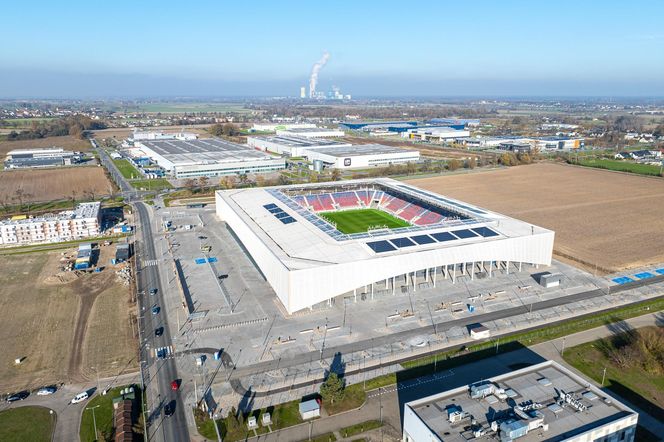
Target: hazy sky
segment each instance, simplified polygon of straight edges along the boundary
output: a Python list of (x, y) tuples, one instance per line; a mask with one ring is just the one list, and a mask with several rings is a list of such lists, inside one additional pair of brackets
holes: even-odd
[(483, 0), (459, 1), (233, 1), (66, 1), (7, 2), (0, 10), (0, 97), (165, 96), (191, 95), (220, 96), (261, 95), (298, 95), (300, 86), (307, 84), (312, 64), (327, 50), (331, 55), (328, 65), (321, 71), (319, 91), (334, 85), (357, 96), (444, 95), (625, 95), (664, 96), (664, 1), (536, 1)]

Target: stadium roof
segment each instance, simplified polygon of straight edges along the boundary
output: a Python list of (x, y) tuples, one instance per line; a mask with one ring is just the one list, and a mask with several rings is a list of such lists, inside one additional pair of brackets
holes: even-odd
[[(438, 195), (391, 179), (383, 178), (328, 183), (261, 188), (237, 189), (217, 192), (217, 200), (221, 198), (285, 266), (290, 269), (300, 269), (316, 267), (323, 265), (371, 259), (377, 256), (387, 256), (432, 249), (451, 248), (461, 245), (487, 243), (502, 239), (552, 233), (547, 230), (456, 200)], [(350, 235), (341, 234), (314, 213), (300, 206), (285, 193), (295, 191), (305, 195), (309, 190), (319, 192), (327, 188), (332, 192), (363, 185), (374, 185), (385, 186), (397, 192), (403, 192), (428, 203), (437, 204), (463, 214), (467, 218), (430, 226), (414, 226), (400, 229), (386, 230)], [(391, 242), (386, 243), (388, 250), (382, 250), (381, 243), (395, 239), (420, 237), (424, 235), (433, 240), (425, 242), (414, 239), (415, 245), (405, 248), (393, 246)], [(429, 237), (442, 232), (450, 232), (448, 237)], [(380, 243), (378, 252), (370, 243)], [(281, 222), (282, 217), (294, 220), (287, 223)]]
[(209, 139), (183, 140), (144, 140), (137, 142), (137, 146), (147, 148), (176, 165), (177, 166), (190, 164), (232, 162), (262, 159), (274, 157), (264, 153), (253, 149), (245, 145), (230, 142), (217, 138), (211, 138)]

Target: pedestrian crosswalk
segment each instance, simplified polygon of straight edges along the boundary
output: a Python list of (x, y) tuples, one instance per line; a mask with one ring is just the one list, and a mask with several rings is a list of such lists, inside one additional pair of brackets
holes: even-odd
[(420, 386), (424, 384), (444, 379), (455, 375), (452, 369), (427, 377), (419, 378), (411, 381), (406, 381), (398, 384), (380, 388), (367, 395), (368, 398), (375, 397), (384, 394), (406, 389)]
[(173, 351), (172, 346), (168, 345), (170, 346), (159, 347), (154, 349), (154, 353), (156, 358), (165, 359), (171, 357), (173, 357)]
[(159, 260), (155, 259), (153, 260), (143, 260), (143, 267), (151, 266), (155, 266), (158, 265)]

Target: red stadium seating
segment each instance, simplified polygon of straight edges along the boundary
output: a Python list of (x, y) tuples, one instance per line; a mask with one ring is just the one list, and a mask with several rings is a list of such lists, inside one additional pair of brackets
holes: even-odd
[(422, 226), (427, 225), (434, 224), (440, 222), (443, 218), (443, 216), (435, 212), (428, 211), (419, 217), (415, 222), (414, 220), (414, 224)]
[(320, 211), (324, 210), (323, 206), (319, 200), (317, 195), (307, 195), (306, 198), (307, 202), (311, 208), (315, 211)]
[(327, 194), (322, 194), (318, 195), (319, 199), (324, 210), (334, 210), (334, 205), (333, 207), (334, 202), (330, 194), (325, 193)]
[(331, 194), (334, 199), (339, 206), (347, 208), (348, 207), (355, 207), (360, 206), (360, 203), (355, 192), (338, 192)]
[(423, 214), (427, 210), (419, 206), (411, 203), (402, 210), (398, 215), (401, 218), (407, 221), (411, 221), (414, 218)]

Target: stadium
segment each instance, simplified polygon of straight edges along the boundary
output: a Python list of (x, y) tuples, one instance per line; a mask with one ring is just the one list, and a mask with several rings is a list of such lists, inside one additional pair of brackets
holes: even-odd
[(489, 278), (497, 270), (509, 273), (510, 265), (520, 268), (522, 264), (550, 265), (555, 232), (391, 179), (378, 178), (363, 180), (216, 191), (216, 213), (248, 253), (289, 314), (322, 303), (330, 304), (339, 296), (355, 300), (359, 296), (387, 296), (434, 287), (444, 279), (454, 284), (458, 278)]

